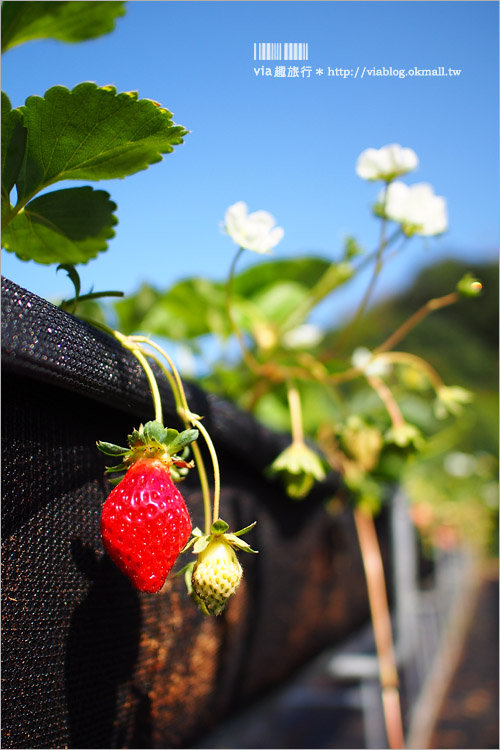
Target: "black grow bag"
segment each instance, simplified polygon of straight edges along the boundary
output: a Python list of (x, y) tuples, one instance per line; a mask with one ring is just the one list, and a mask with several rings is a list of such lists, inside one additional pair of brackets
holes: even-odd
[[(303, 502), (291, 502), (276, 484), (264, 478), (263, 472), (289, 440), (271, 432), (230, 404), (187, 385), (189, 407), (202, 416), (220, 454), (222, 475), (221, 514), (234, 529), (258, 521), (248, 540), (260, 555), (242, 555), (245, 573), (242, 585), (220, 618), (206, 618), (188, 598), (182, 578), (169, 577), (164, 593), (155, 596), (137, 593), (104, 553), (99, 532), (100, 511), (110, 488), (104, 476), (105, 459), (94, 447), (98, 438), (121, 444), (131, 429), (153, 417), (151, 395), (139, 363), (114, 340), (10, 282), (4, 280), (2, 301), (3, 427), (2, 578), (2, 748), (145, 748), (186, 747), (207, 729), (266, 689), (278, 685), (320, 650), (339, 641), (368, 617), (366, 586), (351, 512), (331, 515), (324, 504), (335, 492), (338, 480), (333, 474)], [(194, 470), (181, 486), (195, 525), (203, 525), (202, 498)], [(168, 386), (161, 385), (166, 425), (180, 428)]]

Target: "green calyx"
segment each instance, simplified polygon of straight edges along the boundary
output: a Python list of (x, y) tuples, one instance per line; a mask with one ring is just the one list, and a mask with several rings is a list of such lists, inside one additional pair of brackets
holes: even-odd
[(158, 459), (171, 471), (172, 479), (179, 481), (194, 464), (186, 461), (189, 450), (188, 445), (198, 438), (199, 432), (195, 429), (188, 429), (181, 432), (175, 429), (166, 428), (159, 421), (150, 421), (132, 432), (128, 437), (128, 448), (102, 441), (97, 442), (97, 447), (104, 455), (120, 458), (121, 462), (114, 466), (106, 467), (106, 473), (111, 474), (125, 471), (138, 460), (145, 459)]
[(210, 534), (206, 535), (197, 526), (192, 532), (192, 537), (185, 546), (181, 552), (185, 552), (192, 547), (195, 554), (199, 554), (214, 540), (221, 537), (233, 547), (251, 553), (257, 553), (257, 551), (251, 548), (249, 544), (240, 538), (244, 534), (253, 529), (257, 522), (255, 522), (235, 532), (229, 532), (229, 525), (220, 518), (211, 525)]
[(293, 499), (299, 500), (304, 498), (311, 490), (315, 482), (323, 480), (327, 474), (319, 456), (303, 442), (297, 441), (288, 446), (274, 461), (268, 470), (270, 474), (278, 475), (281, 479), (289, 496)]

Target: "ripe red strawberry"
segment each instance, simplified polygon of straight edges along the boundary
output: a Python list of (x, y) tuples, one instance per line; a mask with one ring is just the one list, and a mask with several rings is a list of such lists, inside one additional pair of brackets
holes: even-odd
[(157, 458), (140, 458), (130, 467), (121, 481), (111, 492), (104, 505), (101, 520), (102, 539), (107, 552), (116, 565), (128, 576), (135, 587), (141, 591), (155, 593), (161, 589), (180, 552), (190, 537), (192, 527), (191, 520), (182, 496), (172, 481), (169, 469)]

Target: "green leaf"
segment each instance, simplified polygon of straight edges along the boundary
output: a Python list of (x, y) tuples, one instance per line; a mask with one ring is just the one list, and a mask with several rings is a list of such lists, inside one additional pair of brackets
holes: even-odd
[(84, 82), (70, 90), (58, 85), (46, 91), (45, 97), (31, 96), (21, 108), (28, 134), (25, 157), (17, 183), (19, 201), (23, 201), (54, 182), (67, 179), (95, 180), (121, 178), (147, 168), (151, 164), (162, 160), (162, 154), (170, 153), (175, 145), (182, 143), (187, 130), (173, 124), (171, 113), (151, 100), (139, 100), (136, 92), (117, 93), (113, 86), (99, 87), (93, 82)]
[(198, 538), (196, 542), (194, 543), (193, 550), (194, 553), (198, 554), (204, 550), (208, 545), (210, 541), (209, 537), (205, 536)]
[(10, 193), (16, 182), (23, 159), (25, 151), (27, 131), (23, 123), (23, 117), (20, 111), (16, 109), (12, 110), (10, 101), (7, 95), (2, 90), (1, 99), (1, 132), (2, 199), (8, 202)]
[(305, 286), (294, 281), (283, 281), (278, 278), (272, 284), (255, 294), (252, 300), (261, 314), (268, 320), (278, 324), (290, 314), (305, 298), (308, 291)]
[(118, 456), (127, 454), (129, 452), (129, 448), (124, 448), (104, 441), (100, 441), (96, 443), (98, 450), (99, 450), (106, 455), (113, 456)]
[(129, 467), (126, 463), (121, 463), (115, 466), (106, 467), (106, 472), (109, 473), (114, 473), (121, 472), (128, 469)]
[(2, 3), (2, 52), (21, 43), (37, 39), (53, 38), (64, 42), (77, 42), (98, 37), (113, 30), (116, 18), (125, 14), (124, 2), (104, 2), (92, 1), (82, 2), (70, 0), (63, 2), (15, 2), (11, 0)]
[(160, 298), (162, 294), (147, 284), (142, 284), (137, 292), (133, 295), (129, 295), (123, 300), (116, 303), (113, 307), (118, 316), (118, 326), (120, 331), (126, 335), (132, 334), (142, 330), (148, 330), (148, 333), (153, 335), (157, 332), (150, 328), (143, 328), (142, 322), (149, 312), (155, 308), (157, 302)]
[(197, 439), (199, 435), (199, 431), (195, 429), (187, 429), (178, 434), (171, 442), (168, 442), (168, 450), (171, 455), (175, 454), (183, 448), (191, 443)]
[(225, 534), (225, 539), (231, 543), (231, 544), (239, 549), (244, 551), (253, 553), (257, 553), (257, 551), (252, 549), (250, 545), (245, 541), (237, 537), (236, 534)]
[(225, 288), (223, 284), (200, 278), (195, 278), (178, 282), (162, 294), (147, 286), (143, 286), (136, 295), (130, 296), (122, 302), (118, 302), (114, 307), (118, 314), (120, 330), (127, 334), (140, 330), (148, 331), (151, 335), (164, 336), (172, 340), (183, 340), (195, 338), (210, 333), (214, 333), (222, 336), (229, 335), (230, 327), (225, 307)]
[[(185, 545), (181, 550), (181, 553), (184, 553), (190, 549), (194, 544), (196, 540), (196, 537), (191, 537), (191, 538)], [(179, 573), (183, 571), (185, 569), (183, 568)]]
[(311, 256), (262, 262), (244, 271), (236, 276), (234, 280), (234, 293), (247, 298), (262, 292), (263, 288), (273, 284), (278, 280), (282, 281), (297, 282), (309, 288), (316, 284), (331, 264), (329, 260), (319, 257)]
[(235, 532), (233, 532), (232, 536), (234, 536), (238, 537), (246, 533), (255, 527), (255, 526), (257, 522), (255, 521), (249, 525)]
[(211, 534), (219, 535), (220, 534), (224, 533), (229, 529), (229, 525), (224, 521), (221, 519), (219, 519), (213, 523), (211, 527)]
[(146, 445), (146, 439), (143, 429), (142, 425), (139, 430), (135, 428), (132, 432), (128, 437), (128, 441), (131, 448), (140, 447)]
[(168, 433), (177, 432), (172, 430), (167, 430), (162, 423), (154, 420), (147, 422), (144, 426), (143, 433), (146, 440), (153, 440), (159, 443), (164, 443), (167, 439)]
[(29, 202), (2, 231), (2, 244), (5, 249), (15, 253), (21, 260), (32, 260), (44, 264), (56, 263), (71, 264), (85, 263), (107, 248), (107, 240), (115, 235), (112, 227), (118, 222), (113, 214), (117, 205), (110, 201), (108, 192), (93, 190), (90, 186), (56, 191), (42, 195)]
[[(136, 294), (114, 306), (119, 318), (119, 328), (126, 334), (146, 330), (153, 335), (167, 337), (172, 340), (193, 340), (209, 333), (226, 339), (231, 333), (226, 306), (226, 287), (224, 283), (196, 277), (180, 281), (162, 293), (149, 286), (143, 285)], [(255, 326), (267, 322), (274, 324), (290, 314), (305, 298), (310, 287), (314, 285), (330, 266), (330, 262), (321, 258), (300, 258), (291, 260), (267, 262), (245, 271), (234, 279), (233, 311), (240, 326), (255, 333)]]
[(115, 486), (116, 486), (122, 481), (123, 477), (123, 476), (119, 477), (107, 477), (107, 480), (110, 485), (114, 487)]

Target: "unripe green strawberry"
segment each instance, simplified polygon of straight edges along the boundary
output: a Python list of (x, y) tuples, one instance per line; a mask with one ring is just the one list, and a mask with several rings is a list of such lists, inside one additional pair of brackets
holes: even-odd
[(159, 591), (191, 533), (192, 525), (184, 500), (171, 478), (169, 469), (159, 458), (141, 458), (130, 467), (121, 482), (113, 489), (104, 505), (101, 520), (102, 539), (107, 552), (113, 561), (128, 577), (138, 590), (153, 593)]
[(192, 581), (193, 587), (198, 597), (202, 600), (210, 614), (217, 615), (223, 611), (227, 601), (235, 592), (238, 587), (242, 577), (243, 571), (233, 548), (222, 535), (215, 537), (199, 554), (193, 570)]

